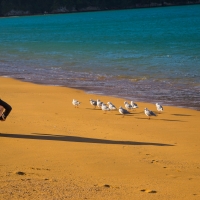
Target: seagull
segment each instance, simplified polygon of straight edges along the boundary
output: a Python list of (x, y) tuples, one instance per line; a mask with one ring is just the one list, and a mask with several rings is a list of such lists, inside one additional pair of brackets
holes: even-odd
[(110, 110), (108, 106), (106, 104), (102, 103), (101, 109), (106, 112), (107, 111), (109, 111)]
[(127, 110), (129, 110), (133, 109), (132, 105), (130, 104), (126, 101), (124, 101), (124, 104)]
[(132, 101), (130, 103), (133, 108), (138, 108), (138, 105)]
[(107, 104), (110, 110), (116, 110), (118, 109), (114, 106), (116, 105), (114, 105), (110, 102), (107, 103)]
[(104, 102), (101, 102), (98, 98), (97, 101), (97, 105), (100, 109), (101, 107), (103, 103)]
[(156, 116), (156, 115), (153, 111), (149, 110), (147, 109), (149, 108), (145, 108), (144, 111), (145, 115), (149, 117), (149, 120), (151, 116)]
[(156, 107), (159, 112), (162, 112), (163, 110), (163, 106), (158, 103), (156, 103)]
[(77, 100), (73, 99), (72, 102), (72, 104), (76, 107), (74, 108), (78, 108), (78, 107), (80, 104), (81, 103)]
[(96, 109), (97, 103), (97, 101), (96, 101), (92, 99), (89, 100), (91, 105), (93, 105)]
[(119, 109), (119, 113), (123, 115), (123, 118), (125, 114), (130, 114), (128, 111), (120, 106)]

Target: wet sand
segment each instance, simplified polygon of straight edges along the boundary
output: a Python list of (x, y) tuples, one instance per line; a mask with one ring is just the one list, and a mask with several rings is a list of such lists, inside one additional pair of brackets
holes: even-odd
[[(164, 110), (161, 114), (157, 113), (155, 105), (143, 102), (137, 102), (139, 107), (123, 118), (117, 111), (104, 112), (98, 108), (94, 109), (89, 103), (89, 99), (99, 99), (106, 103), (110, 101), (118, 107), (123, 106), (126, 99), (103, 96), (92, 94), (88, 94), (83, 91), (69, 88), (34, 84), (8, 78), (0, 77), (1, 99), (9, 103), (13, 109), (6, 121), (0, 123), (0, 199), (6, 200), (33, 199), (49, 200), (74, 199), (122, 200), (139, 199), (200, 199), (200, 122), (200, 112), (193, 110), (175, 107), (164, 106)], [(145, 106), (158, 115), (148, 120), (144, 113)], [(72, 104), (73, 97), (81, 102), (80, 108), (75, 108)]]

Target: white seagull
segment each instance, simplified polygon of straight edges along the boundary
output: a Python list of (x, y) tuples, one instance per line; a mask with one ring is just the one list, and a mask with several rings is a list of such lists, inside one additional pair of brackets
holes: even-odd
[(133, 108), (131, 104), (130, 104), (126, 101), (124, 101), (125, 108), (128, 110), (134, 109)]
[(162, 112), (164, 110), (162, 105), (158, 103), (156, 103), (156, 107), (159, 112)]
[(114, 105), (110, 102), (107, 103), (107, 104), (110, 110), (116, 110), (118, 109), (114, 106), (116, 105)]
[(125, 114), (130, 114), (128, 111), (120, 106), (119, 109), (119, 113), (123, 115), (123, 118)]
[(101, 102), (98, 98), (97, 101), (97, 105), (100, 109), (101, 107), (103, 103), (104, 102)]
[(97, 101), (96, 101), (92, 99), (89, 100), (91, 105), (94, 106), (95, 109), (97, 105)]
[(101, 109), (105, 112), (110, 110), (108, 106), (106, 104), (102, 103)]
[(151, 116), (156, 116), (156, 115), (153, 111), (149, 110), (147, 109), (149, 108), (145, 108), (144, 111), (145, 115), (149, 117), (149, 120)]
[(138, 108), (138, 105), (132, 101), (130, 103), (133, 108)]
[(74, 99), (73, 98), (72, 103), (75, 107), (75, 108), (79, 108), (77, 107), (79, 106), (81, 102), (77, 101), (79, 100)]

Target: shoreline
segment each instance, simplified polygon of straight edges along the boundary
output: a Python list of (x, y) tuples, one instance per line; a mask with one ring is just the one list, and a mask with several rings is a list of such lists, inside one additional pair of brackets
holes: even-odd
[[(95, 109), (89, 104), (89, 99), (99, 99), (105, 102), (110, 101), (118, 107), (123, 105), (125, 99), (86, 93), (80, 90), (63, 87), (43, 85), (25, 82), (10, 78), (0, 77), (1, 99), (9, 103), (14, 108), (6, 120), (0, 123), (1, 127), (0, 136), (1, 141), (0, 152), (0, 162), (1, 168), (0, 172), (1, 190), (0, 198), (7, 200), (16, 200), (21, 198), (30, 199), (87, 199), (105, 200), (155, 199), (196, 199), (200, 197), (199, 183), (200, 163), (199, 159), (200, 153), (200, 127), (199, 123), (200, 113), (194, 110), (169, 106), (164, 106), (164, 112), (148, 120), (144, 113), (144, 107), (148, 107), (151, 111), (155, 111), (155, 105), (149, 103), (137, 102), (139, 107), (128, 116), (122, 117), (117, 110), (105, 113), (99, 109)], [(79, 108), (74, 108), (71, 102), (73, 98), (82, 102)]]
[[(148, 102), (144, 100), (144, 96), (141, 96), (140, 93), (142, 92), (141, 87), (137, 92), (137, 93), (134, 98), (131, 97), (129, 97), (133, 95), (131, 92), (130, 96), (127, 95), (124, 97), (117, 94), (115, 94), (117, 91), (114, 93), (109, 93), (109, 90), (103, 90), (97, 87), (97, 85), (93, 86), (85, 86), (87, 85), (81, 86), (74, 86), (65, 84), (60, 82), (60, 84), (52, 84), (51, 82), (35, 80), (31, 80), (24, 78), (26, 77), (21, 77), (21, 78), (13, 76), (14, 77), (10, 76), (4, 75), (6, 76), (0, 76), (2, 77), (15, 79), (26, 83), (30, 83), (47, 86), (64, 87), (68, 88), (81, 90), (85, 92), (86, 93), (95, 95), (110, 96), (116, 98), (126, 99), (128, 101), (134, 100), (136, 102), (140, 102), (154, 104), (158, 102), (164, 106), (168, 106), (182, 108), (189, 109), (197, 111), (200, 111), (200, 107), (195, 103), (193, 102), (189, 102), (186, 104), (185, 104), (181, 101), (178, 102), (177, 99), (172, 102), (172, 98), (171, 100), (169, 96), (168, 99), (168, 101), (164, 101), (163, 97), (159, 100), (153, 99), (151, 95), (151, 101)], [(108, 87), (113, 87), (113, 82), (112, 84)], [(143, 82), (142, 84), (145, 86), (145, 85)], [(119, 89), (118, 94), (120, 91)], [(80, 79), (79, 82), (81, 81)], [(198, 97), (193, 97), (196, 98)]]

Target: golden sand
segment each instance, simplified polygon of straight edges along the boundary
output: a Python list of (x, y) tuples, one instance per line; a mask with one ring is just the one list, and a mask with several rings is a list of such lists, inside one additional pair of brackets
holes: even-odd
[[(98, 108), (94, 109), (89, 103), (89, 99), (99, 99), (104, 102), (110, 101), (118, 107), (124, 105), (124, 99), (85, 93), (84, 91), (62, 87), (40, 85), (23, 82), (9, 78), (1, 77), (0, 82), (1, 99), (9, 103), (13, 109), (5, 122), (0, 122), (0, 200), (19, 200), (23, 199), (32, 200), (59, 200), (68, 199), (83, 200), (87, 199), (98, 200), (145, 200), (158, 199), (167, 200), (200, 199), (200, 112), (193, 110), (175, 107), (164, 106), (164, 111), (149, 120), (144, 113), (145, 106), (156, 113), (156, 108), (154, 104), (138, 102), (139, 108), (131, 112), (131, 114), (124, 117), (117, 111), (104, 112)], [(81, 102), (80, 108), (75, 108), (72, 104), (73, 97)]]

